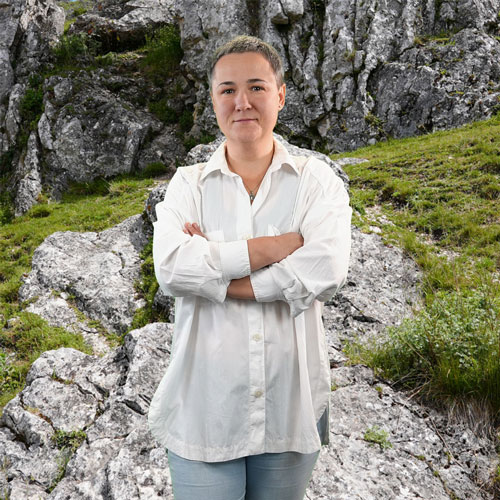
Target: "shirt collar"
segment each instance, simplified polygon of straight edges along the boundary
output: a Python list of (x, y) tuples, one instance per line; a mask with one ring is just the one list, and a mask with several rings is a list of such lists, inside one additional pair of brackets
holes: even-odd
[[(225, 154), (226, 146), (226, 141), (224, 141), (214, 152), (204, 167), (201, 177), (202, 180), (213, 171), (219, 170), (224, 174), (231, 176), (237, 176), (237, 174), (231, 171), (228, 166)], [(268, 171), (273, 172), (286, 165), (290, 166), (299, 176), (299, 171), (293, 158), (282, 144), (274, 138), (273, 139), (275, 148), (273, 158), (268, 170)]]

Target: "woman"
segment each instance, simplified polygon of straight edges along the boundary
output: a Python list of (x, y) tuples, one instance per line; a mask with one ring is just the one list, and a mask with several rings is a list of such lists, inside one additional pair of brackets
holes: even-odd
[(330, 389), (329, 362), (321, 315), (322, 305), (345, 281), (349, 259), (351, 210), (343, 183), (325, 163), (313, 158), (292, 157), (271, 135), (286, 98), (281, 59), (271, 46), (254, 37), (240, 36), (217, 50), (209, 71), (211, 98), (219, 127), (227, 139), (206, 163), (179, 168), (170, 182), (164, 201), (156, 206), (158, 220), (154, 226), (153, 254), (157, 279), (164, 292), (176, 297), (174, 337), (170, 363), (150, 405), (149, 422), (153, 435), (167, 448), (175, 500), (281, 500), (302, 500), (322, 444), (328, 443), (328, 409)]

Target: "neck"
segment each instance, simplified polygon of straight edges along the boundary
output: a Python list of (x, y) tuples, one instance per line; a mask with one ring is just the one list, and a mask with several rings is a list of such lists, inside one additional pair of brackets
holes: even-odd
[(246, 180), (260, 180), (263, 176), (271, 163), (274, 151), (274, 144), (272, 136), (264, 145), (233, 143), (227, 141), (226, 146), (226, 157), (230, 170), (236, 173)]

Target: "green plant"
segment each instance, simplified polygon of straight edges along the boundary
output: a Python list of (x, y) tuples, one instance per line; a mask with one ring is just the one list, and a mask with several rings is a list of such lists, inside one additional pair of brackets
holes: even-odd
[(61, 430), (56, 430), (55, 434), (51, 437), (56, 446), (60, 449), (60, 453), (57, 459), (58, 463), (58, 471), (56, 477), (53, 478), (50, 485), (47, 490), (50, 493), (57, 485), (65, 475), (67, 465), (73, 454), (86, 438), (86, 433), (82, 430), (68, 432)]
[(152, 252), (152, 239), (142, 251), (141, 256), (143, 263), (141, 266), (141, 276), (140, 280), (135, 287), (140, 296), (146, 300), (146, 306), (135, 313), (131, 329), (139, 328), (149, 323), (159, 321), (168, 321), (168, 315), (169, 311), (158, 311), (153, 306), (154, 299), (159, 286), (155, 276)]
[(148, 110), (152, 113), (158, 118), (165, 123), (169, 124), (176, 123), (179, 118), (177, 113), (169, 106), (166, 98), (163, 98), (157, 101), (152, 101), (148, 102)]
[(365, 114), (365, 119), (366, 123), (375, 128), (381, 130), (383, 126), (383, 120), (382, 120), (371, 112), (369, 112), (366, 116)]
[(186, 109), (187, 110), (184, 110), (179, 119), (179, 123), (181, 131), (183, 132), (187, 132), (192, 128), (194, 121), (192, 112)]
[(85, 431), (82, 430), (66, 431), (59, 429), (55, 431), (52, 437), (52, 440), (56, 447), (60, 449), (66, 449), (73, 453), (78, 449), (86, 438), (87, 437)]
[(387, 337), (383, 342), (352, 345), (347, 350), (352, 355), (356, 351), (361, 359), (383, 376), (395, 381), (403, 387), (415, 389), (428, 396), (438, 394), (443, 398), (472, 398), (489, 401), (494, 413), (500, 410), (500, 324), (500, 286), (486, 279), (484, 285), (476, 289), (464, 289), (456, 291), (437, 291), (428, 306), (413, 317), (404, 320), (400, 326), (389, 329)]
[(86, 54), (88, 52), (87, 41), (87, 35), (83, 33), (76, 33), (78, 34), (69, 35), (63, 34), (58, 43), (53, 47), (52, 51), (58, 65), (61, 66), (66, 66), (74, 64), (75, 59), (82, 55)]
[(372, 445), (379, 445), (380, 449), (384, 450), (393, 447), (392, 443), (388, 440), (389, 433), (383, 429), (376, 425), (374, 425), (366, 430), (363, 437), (364, 440)]
[(147, 34), (145, 38), (146, 42), (144, 48), (146, 55), (142, 64), (147, 71), (154, 74), (158, 77), (164, 78), (172, 75), (173, 71), (177, 69), (183, 57), (183, 53), (180, 42), (180, 34), (177, 25), (167, 25)]
[(43, 78), (37, 74), (31, 76), (29, 79), (29, 84), (22, 99), (21, 98), (19, 109), (21, 119), (23, 123), (23, 128), (26, 134), (29, 135), (29, 130), (35, 130), (39, 119), (43, 111)]

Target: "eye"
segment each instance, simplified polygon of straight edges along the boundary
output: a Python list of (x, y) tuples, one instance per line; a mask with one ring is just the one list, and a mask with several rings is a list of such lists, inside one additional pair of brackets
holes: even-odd
[(234, 92), (234, 90), (230, 88), (228, 88), (223, 90), (222, 90), (221, 94), (230, 94)]
[(255, 85), (250, 88), (254, 91), (259, 91), (264, 90), (263, 87), (256, 85)]

